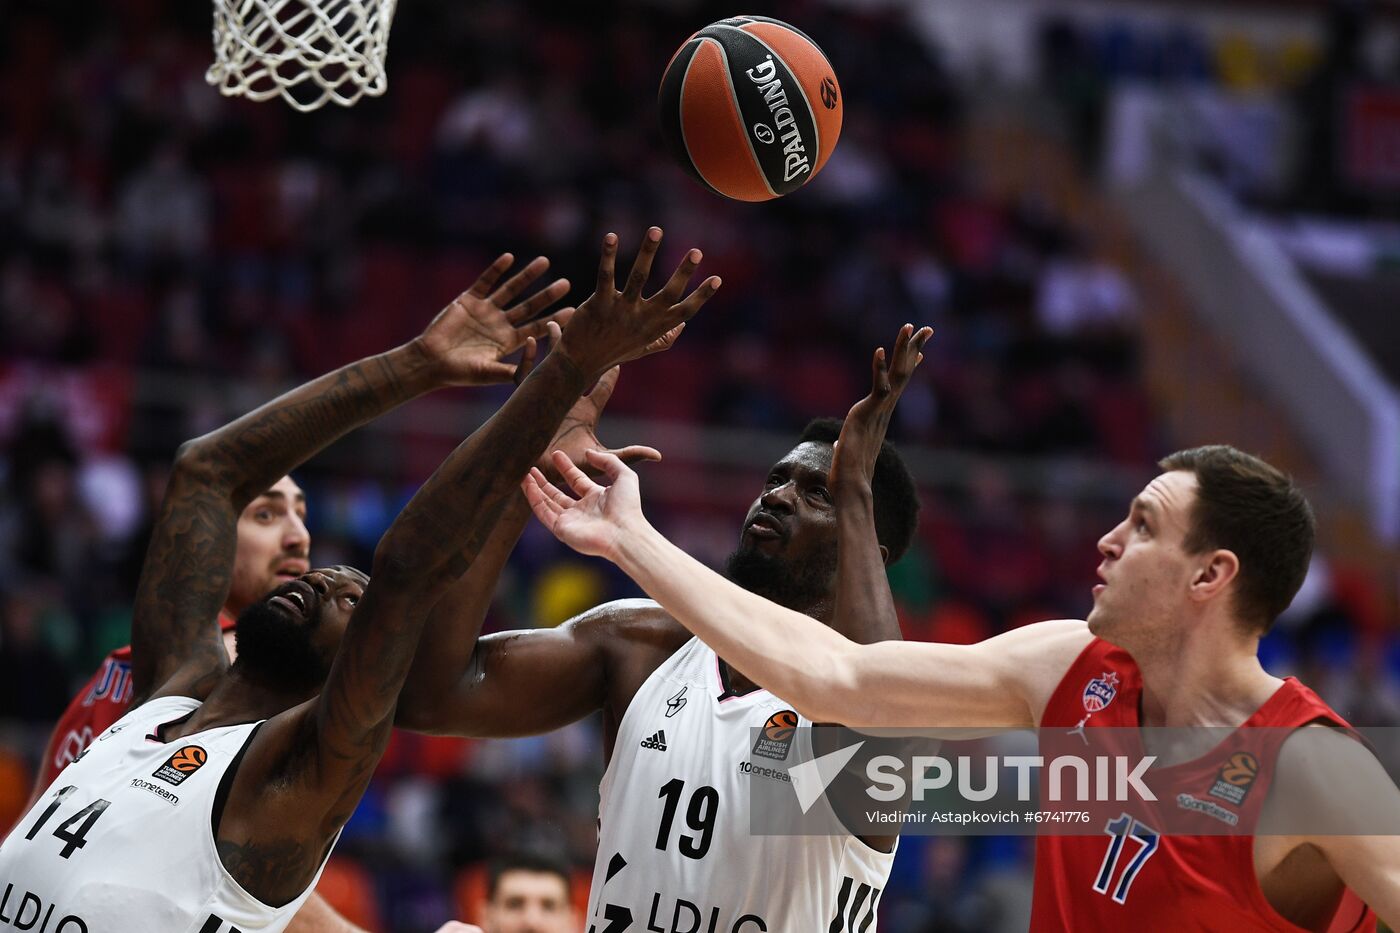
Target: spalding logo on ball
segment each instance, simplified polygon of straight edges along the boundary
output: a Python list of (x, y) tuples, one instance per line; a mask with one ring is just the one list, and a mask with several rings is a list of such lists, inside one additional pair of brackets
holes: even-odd
[(820, 48), (802, 32), (781, 21), (759, 16), (742, 16), (718, 21), (692, 35), (674, 55), (663, 77), (659, 97), (660, 121), (667, 146), (683, 167), (704, 185), (725, 196), (743, 201), (763, 201), (785, 195), (804, 185), (821, 170), (834, 149), (842, 124), (842, 98), (833, 69)]

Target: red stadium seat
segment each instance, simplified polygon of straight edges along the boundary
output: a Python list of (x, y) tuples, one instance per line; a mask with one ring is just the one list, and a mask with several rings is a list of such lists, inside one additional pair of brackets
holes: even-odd
[(373, 876), (365, 867), (350, 859), (334, 856), (329, 859), (316, 889), (329, 905), (354, 924), (372, 930), (383, 929), (383, 920)]

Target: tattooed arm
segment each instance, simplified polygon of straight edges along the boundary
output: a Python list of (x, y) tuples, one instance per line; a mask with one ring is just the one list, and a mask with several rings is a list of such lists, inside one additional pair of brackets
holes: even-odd
[[(522, 493), (505, 499), (497, 511), (484, 519), (494, 528), (472, 565), (433, 608), (396, 709), (396, 726), (428, 732), (478, 736), (544, 731), (583, 717), (598, 708), (604, 672), (596, 654), (602, 639), (586, 638), (577, 626), (510, 632), (478, 640), (502, 571), (531, 513)], [(577, 400), (547, 447), (565, 452), (576, 465), (584, 466), (584, 451), (605, 449), (595, 432), (601, 414), (616, 387), (620, 370), (615, 367), (603, 376), (589, 394)], [(660, 459), (660, 452), (648, 447), (631, 446), (611, 451), (625, 462)], [(550, 458), (543, 458), (537, 465), (546, 470)]]
[(597, 292), (579, 308), (554, 350), (490, 420), (461, 444), (415, 495), (382, 538), (375, 554), (372, 580), (359, 597), (320, 696), (268, 720), (253, 740), (235, 777), (216, 839), (224, 864), (245, 889), (268, 904), (285, 904), (305, 888), (336, 834), (359, 802), (391, 733), (396, 704), (430, 611), (453, 581), (467, 571), (490, 534), (501, 502), (512, 496), (525, 472), (541, 455), (567, 412), (588, 385), (617, 363), (640, 356), (696, 312), (718, 287), (718, 279), (709, 279), (683, 301), (679, 300), (700, 260), (693, 249), (660, 294), (644, 302), (640, 293), (661, 238), (655, 227), (640, 252), (625, 292), (612, 285), (616, 237), (606, 239)]
[(352, 364), (299, 387), (223, 427), (181, 446), (163, 499), (139, 583), (133, 618), (133, 690), (137, 704), (155, 693), (202, 697), (228, 662), (216, 627), (211, 624), (226, 598), (236, 546), (236, 522), (244, 506), (283, 475), (350, 430), (431, 389), (447, 385), (481, 384), (509, 379), (514, 368), (500, 359), (546, 329), (548, 320), (529, 320), (564, 294), (568, 283), (558, 281), (507, 311), (501, 310), (548, 267), (546, 260), (538, 259), (492, 294), (492, 287), (513, 261), (508, 254), (499, 258), (470, 289), (440, 313), (420, 337), (395, 350)]

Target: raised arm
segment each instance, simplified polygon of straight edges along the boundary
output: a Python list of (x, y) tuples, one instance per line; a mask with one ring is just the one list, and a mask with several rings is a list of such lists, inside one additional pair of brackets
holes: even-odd
[(908, 323), (899, 332), (893, 351), (888, 358), (883, 347), (876, 350), (872, 360), (872, 391), (848, 411), (833, 456), (829, 480), (837, 514), (838, 551), (837, 582), (832, 628), (854, 641), (864, 644), (903, 639), (887, 574), (888, 552), (878, 541), (872, 485), (877, 462), (894, 408), (922, 357), (921, 349), (933, 332), (928, 327), (917, 331)]
[(228, 664), (218, 632), (212, 623), (226, 597), (236, 544), (236, 521), (244, 506), (283, 475), (344, 434), (420, 394), (440, 386), (480, 384), (508, 380), (514, 368), (500, 358), (520, 348), (528, 338), (544, 332), (548, 320), (530, 320), (568, 290), (562, 279), (506, 312), (505, 307), (549, 266), (539, 258), (493, 292), (496, 283), (513, 262), (508, 254), (499, 258), (469, 290), (441, 312), (420, 337), (397, 349), (351, 364), (292, 390), (218, 430), (183, 445), (177, 455), (142, 570), (133, 615), (133, 692), (138, 703), (157, 691), (203, 697), (212, 678)]
[[(484, 519), (493, 529), (467, 572), (453, 584), (432, 611), (396, 708), (396, 726), (427, 732), (476, 736), (518, 736), (549, 731), (597, 711), (603, 700), (606, 630), (624, 618), (607, 606), (556, 628), (506, 632), (478, 641), (503, 569), (531, 513), (523, 494), (513, 494)], [(601, 414), (616, 387), (620, 368), (612, 368), (589, 393), (576, 401), (548, 446), (565, 451), (576, 464), (582, 464), (585, 450), (604, 449), (595, 432)], [(625, 462), (660, 459), (660, 453), (649, 447), (631, 446), (613, 451)]]
[(891, 642), (861, 646), (808, 617), (745, 591), (676, 548), (647, 523), (641, 512), (636, 474), (609, 454), (589, 454), (590, 462), (605, 475), (609, 485), (599, 485), (557, 455), (559, 469), (580, 499), (571, 499), (534, 470), (524, 486), (536, 516), (564, 542), (582, 553), (612, 560), (681, 623), (742, 673), (787, 700), (811, 720), (860, 727), (1022, 727), (1036, 724), (1055, 682), (1091, 638), (1084, 622), (1071, 620), (1027, 626), (971, 646)]
[(382, 538), (376, 551), (372, 576), (349, 621), (324, 688), (316, 699), (272, 718), (255, 737), (233, 783), (227, 814), (217, 836), (224, 863), (251, 892), (270, 903), (286, 902), (307, 884), (325, 849), (358, 803), (390, 734), (395, 706), (429, 613), (448, 587), (470, 567), (492, 530), (486, 518), (514, 489), (529, 466), (539, 458), (567, 412), (586, 387), (613, 365), (645, 353), (654, 342), (693, 315), (720, 286), (714, 277), (680, 301), (701, 256), (693, 249), (660, 294), (644, 301), (640, 295), (662, 231), (651, 229), (623, 292), (612, 286), (617, 240), (609, 234), (599, 272), (600, 288), (576, 312), (553, 351), (493, 417), (461, 444), (415, 495)]

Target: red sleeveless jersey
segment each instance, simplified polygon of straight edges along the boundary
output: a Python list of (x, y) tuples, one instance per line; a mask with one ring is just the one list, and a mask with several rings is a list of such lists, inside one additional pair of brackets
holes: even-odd
[[(1160, 835), (1135, 814), (1102, 811), (1091, 817), (1104, 831), (1099, 835), (1039, 835), (1037, 842), (1031, 930), (1035, 933), (1090, 930), (1146, 930), (1292, 933), (1302, 930), (1274, 912), (1259, 885), (1253, 862), (1254, 835)], [(1200, 819), (1203, 833), (1219, 831), (1209, 820), (1225, 818), (1245, 828), (1255, 825), (1267, 794), (1274, 760), (1288, 730), (1321, 721), (1348, 729), (1349, 725), (1308, 688), (1290, 677), (1236, 732), (1209, 755), (1161, 770), (1171, 785), (1195, 792), (1158, 800), (1181, 810), (1172, 814), (1173, 826)], [(1141, 671), (1127, 652), (1097, 638), (1077, 658), (1052, 694), (1042, 718), (1042, 752), (1047, 732), (1067, 735), (1101, 727), (1134, 728), (1140, 726)], [(1348, 889), (1340, 899), (1327, 931), (1367, 933), (1376, 929), (1376, 916)], [(1211, 795), (1212, 786), (1227, 793)]]
[[(132, 698), (131, 665), (131, 647), (126, 646), (110, 652), (95, 674), (69, 704), (57, 724), (45, 749), (36, 783), (39, 788), (47, 788), (67, 764), (71, 763), (99, 735), (129, 711)], [(235, 619), (222, 611), (218, 621), (222, 632), (234, 628)]]

